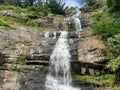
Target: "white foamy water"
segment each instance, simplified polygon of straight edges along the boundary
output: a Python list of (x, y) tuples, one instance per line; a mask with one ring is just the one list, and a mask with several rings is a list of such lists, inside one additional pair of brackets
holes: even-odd
[(74, 18), (75, 28), (76, 26), (76, 31), (81, 31), (82, 30), (81, 26), (81, 22), (80, 22), (79, 18)]
[(82, 12), (78, 9), (80, 8), (75, 8), (75, 9), (74, 13), (72, 17), (74, 21), (76, 29), (76, 31), (82, 31), (81, 22), (79, 18), (79, 17), (81, 13)]
[(44, 37), (49, 38), (49, 32), (45, 32)]
[(71, 57), (69, 52), (69, 48), (67, 36), (67, 32), (66, 31), (62, 31), (60, 36), (56, 44), (52, 54), (51, 53), (50, 60), (49, 73), (46, 78), (46, 81), (45, 86), (46, 84), (46, 90), (79, 90), (81, 89), (77, 89), (71, 86), (72, 78), (71, 80), (70, 67), (70, 61)]

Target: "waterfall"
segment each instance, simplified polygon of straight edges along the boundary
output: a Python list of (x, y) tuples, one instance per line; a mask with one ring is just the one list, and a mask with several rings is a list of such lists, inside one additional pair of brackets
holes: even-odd
[(56, 44), (52, 54), (51, 53), (50, 60), (49, 73), (46, 78), (46, 84), (45, 82), (46, 88), (46, 90), (80, 90), (75, 88), (74, 89), (71, 85), (72, 79), (71, 80), (70, 67), (70, 61), (71, 57), (69, 52), (69, 48), (67, 36), (67, 32), (66, 31), (62, 31), (60, 36)]
[(76, 26), (76, 31), (81, 31), (82, 30), (81, 26), (81, 22), (80, 22), (79, 18), (74, 18), (75, 28)]
[(79, 17), (81, 13), (81, 11), (77, 8), (75, 8), (74, 13), (72, 17), (73, 20), (75, 24), (76, 30), (77, 31), (82, 31), (81, 22), (79, 18)]

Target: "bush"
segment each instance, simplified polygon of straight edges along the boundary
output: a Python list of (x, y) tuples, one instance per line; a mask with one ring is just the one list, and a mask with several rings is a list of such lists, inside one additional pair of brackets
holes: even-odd
[(113, 72), (114, 70), (114, 72), (118, 70), (120, 67), (120, 56), (119, 56), (116, 58), (111, 59), (108, 65), (108, 67), (110, 67)]
[(111, 56), (113, 57), (110, 61), (108, 65), (108, 67), (110, 67), (112, 71), (116, 72), (115, 73), (115, 77), (116, 75), (115, 80), (115, 84), (120, 84), (120, 71), (119, 73), (120, 67), (120, 54), (119, 56), (120, 52), (120, 32), (119, 34), (114, 36), (114, 37), (109, 38), (107, 41), (108, 48), (110, 52), (112, 52), (113, 55)]
[(92, 25), (93, 30), (94, 28), (94, 33), (99, 35), (102, 36), (103, 39), (106, 40), (110, 37), (114, 36), (114, 35), (119, 33), (120, 31), (120, 19), (116, 19), (118, 20), (110, 18), (106, 18), (98, 22), (96, 22), (96, 23)]
[(119, 84), (120, 86), (120, 56), (116, 57), (118, 58), (111, 59), (108, 65), (109, 68), (111, 68), (111, 70), (115, 72), (115, 79), (114, 83), (117, 84)]
[(120, 12), (120, 0), (107, 0), (107, 4), (109, 8), (109, 11), (112, 12)]
[(108, 39), (107, 41), (107, 45), (110, 52), (112, 52), (115, 57), (119, 57), (118, 56), (120, 53), (120, 33), (116, 35), (115, 36)]

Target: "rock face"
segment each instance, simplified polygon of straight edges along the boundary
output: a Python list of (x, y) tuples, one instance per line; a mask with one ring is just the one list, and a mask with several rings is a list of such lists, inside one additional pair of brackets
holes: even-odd
[(4, 55), (6, 60), (16, 61), (19, 56), (19, 55), (23, 54), (25, 55), (33, 46), (34, 48), (34, 44), (36, 44), (36, 46), (38, 45), (38, 41), (40, 37), (39, 37), (37, 29), (36, 31), (35, 31), (31, 29), (23, 27), (15, 23), (11, 24), (11, 27), (13, 28), (12, 30), (8, 30), (0, 29), (1, 33), (0, 31), (0, 38), (1, 36), (0, 41), (1, 41), (0, 44), (0, 51), (2, 55)]
[[(0, 60), (6, 60), (9, 62), (16, 62), (16, 61), (21, 59), (22, 58), (20, 57), (26, 56), (22, 59), (28, 59), (26, 60), (30, 63), (41, 61), (39, 63), (47, 65), (50, 58), (50, 56), (54, 48), (54, 46), (56, 42), (60, 35), (60, 31), (50, 31), (42, 32), (28, 28), (22, 27), (15, 23), (14, 23), (10, 26), (15, 30), (11, 30), (7, 31), (2, 28), (1, 27), (0, 38), (1, 36), (0, 41), (1, 41), (0, 46)], [(104, 61), (105, 59), (103, 53), (102, 55), (102, 51), (105, 47), (103, 43), (98, 36), (91, 36), (91, 33), (93, 33), (89, 30), (84, 30), (81, 32), (69, 32), (68, 35), (68, 40), (70, 47), (70, 51), (72, 58), (71, 57), (71, 62), (74, 62), (77, 63), (71, 66), (75, 67), (76, 72), (82, 73), (81, 72), (81, 70), (76, 70), (79, 69), (82, 65), (82, 67), (86, 68), (87, 64), (89, 64), (88, 66), (95, 68), (98, 67), (100, 68), (101, 66), (95, 64), (98, 64)], [(84, 70), (82, 72), (85, 72), (85, 69), (81, 69)]]
[[(68, 30), (68, 28), (65, 21), (64, 22), (65, 18), (62, 16), (52, 16), (52, 15), (47, 17), (43, 20), (39, 20), (34, 22), (42, 23), (44, 27), (45, 30), (40, 32), (41, 31), (31, 29), (31, 28), (21, 26), (14, 22), (8, 22), (11, 28), (11, 30), (5, 30), (5, 28), (1, 26), (0, 29), (0, 60), (3, 61), (5, 60), (9, 62), (15, 62), (22, 59), (26, 59), (27, 61), (27, 63), (34, 63), (32, 62), (38, 63), (38, 61), (43, 64), (48, 65), (48, 64), (50, 57), (51, 54), (54, 48), (54, 46), (60, 35), (60, 31), (63, 30)], [(71, 57), (71, 62), (77, 63), (73, 65), (72, 63), (70, 64), (74, 67), (75, 67), (76, 72), (81, 73), (81, 71), (82, 69), (82, 72), (85, 72), (86, 67), (92, 69), (96, 68), (98, 69), (102, 67), (100, 64), (105, 60), (104, 56), (105, 56), (102, 52), (102, 51), (105, 47), (103, 43), (99, 37), (97, 36), (91, 36), (92, 33), (91, 30), (87, 29), (83, 29), (83, 31), (79, 32), (73, 32), (75, 31), (69, 32), (68, 33), (68, 42), (70, 46), (70, 51), (72, 58)], [(86, 16), (88, 19), (90, 15), (84, 14), (80, 16), (85, 21)], [(88, 24), (90, 23), (85, 23), (85, 28)], [(80, 70), (76, 70), (79, 69), (81, 69)]]
[(6, 71), (0, 71), (0, 90), (35, 90), (33, 89), (38, 90), (45, 90), (45, 86), (44, 84), (46, 75), (45, 74), (45, 69), (44, 71), (40, 70), (42, 71), (38, 70), (40, 71), (29, 71), (25, 73), (20, 72)]
[(13, 72), (9, 71), (0, 71), (0, 77), (1, 75), (0, 79), (3, 79), (1, 80), (0, 81), (1, 81), (0, 86), (1, 84), (0, 90), (19, 90), (20, 86), (19, 82), (17, 81), (18, 77), (17, 78), (17, 73), (12, 71)]
[[(45, 61), (49, 61), (50, 57), (51, 54), (53, 50), (57, 40), (58, 39), (60, 35), (60, 31), (55, 32), (55, 31), (51, 32), (46, 32), (41, 34), (41, 36), (45, 37), (48, 41), (45, 43), (48, 45), (40, 45), (40, 48), (41, 46), (43, 50), (41, 51), (43, 52), (39, 52), (36, 50), (35, 52), (35, 49), (31, 50), (29, 55), (27, 55), (27, 59), (29, 62), (28, 61), (29, 65), (31, 63), (32, 64), (36, 62), (39, 62), (39, 64), (41, 60), (42, 62), (40, 63), (48, 63)], [(78, 44), (77, 43), (79, 42), (77, 34), (74, 32), (69, 32), (68, 35), (68, 42), (70, 46), (70, 51), (72, 58), (73, 61), (78, 60), (77, 48)], [(48, 33), (47, 34), (47, 35), (44, 34)], [(55, 35), (57, 36), (54, 36)]]
[[(92, 33), (91, 30), (87, 29), (89, 30), (85, 30), (81, 32), (78, 36), (79, 36), (81, 40), (79, 41), (78, 48), (78, 57), (79, 65), (77, 62), (76, 67), (78, 68), (74, 68), (77, 70), (77, 73), (86, 74), (91, 74), (93, 75), (100, 74), (102, 71), (103, 73), (106, 67), (104, 65), (105, 63), (104, 62), (106, 61), (105, 54), (104, 52), (103, 54), (104, 49), (106, 48), (103, 42), (99, 36), (91, 36)], [(104, 64), (102, 64), (100, 63), (104, 63)]]
[(105, 59), (105, 58), (101, 51), (105, 48), (104, 44), (103, 43), (98, 36), (92, 36), (90, 37), (84, 38), (83, 41), (80, 42), (78, 50), (79, 56), (79, 61), (88, 62), (94, 63), (95, 62), (100, 62), (100, 61)]

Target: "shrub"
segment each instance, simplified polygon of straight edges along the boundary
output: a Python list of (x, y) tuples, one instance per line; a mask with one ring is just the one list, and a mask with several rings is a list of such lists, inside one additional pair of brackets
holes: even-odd
[(107, 45), (109, 49), (110, 53), (111, 51), (115, 57), (119, 57), (118, 56), (120, 53), (120, 33), (116, 35), (115, 36), (108, 39), (107, 41)]
[[(102, 36), (103, 39), (106, 40), (110, 37), (112, 37), (114, 35), (119, 33), (120, 31), (120, 22), (119, 18), (118, 20), (110, 18), (105, 18), (105, 19), (95, 23), (95, 24), (92, 25), (93, 30), (94, 28), (94, 33), (99, 35)], [(110, 21), (110, 19), (111, 19), (111, 20)]]
[(120, 0), (107, 0), (107, 4), (110, 12), (120, 12)]
[(108, 48), (110, 51), (110, 53), (111, 51), (113, 55), (111, 56), (113, 57), (110, 61), (108, 65), (108, 67), (110, 67), (112, 71), (116, 72), (115, 73), (116, 78), (115, 76), (115, 82), (116, 84), (120, 84), (120, 71), (119, 73), (120, 67), (120, 54), (119, 56), (120, 52), (120, 32), (119, 34), (114, 36), (114, 37), (109, 38), (107, 41)]

